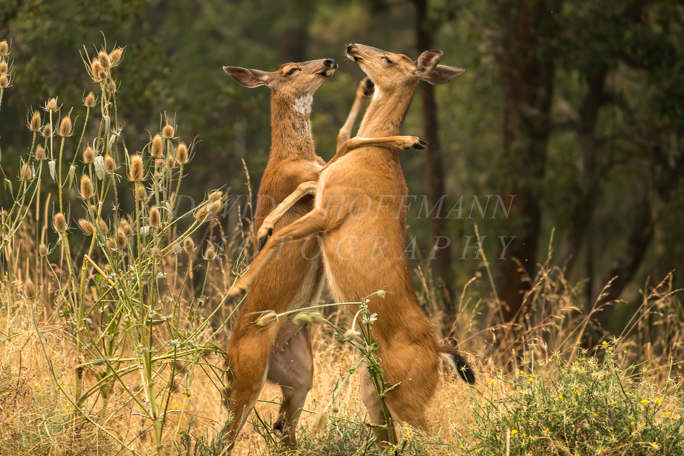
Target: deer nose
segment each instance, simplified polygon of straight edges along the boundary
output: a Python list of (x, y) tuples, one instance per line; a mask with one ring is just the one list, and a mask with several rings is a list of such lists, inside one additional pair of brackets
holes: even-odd
[(348, 44), (346, 48), (346, 52), (348, 53), (351, 52), (354, 46), (354, 44)]
[(323, 62), (326, 67), (331, 68), (337, 68), (337, 62), (333, 59), (325, 59), (324, 62)]

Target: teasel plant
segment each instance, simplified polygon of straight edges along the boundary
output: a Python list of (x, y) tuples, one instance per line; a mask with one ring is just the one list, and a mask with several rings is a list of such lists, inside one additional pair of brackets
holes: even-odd
[[(157, 454), (162, 455), (179, 436), (195, 371), (202, 368), (219, 387), (225, 371), (203, 360), (222, 351), (216, 344), (216, 336), (239, 307), (235, 306), (223, 323), (214, 331), (210, 324), (217, 315), (225, 316), (223, 298), (202, 318), (194, 318), (208, 298), (204, 285), (198, 296), (190, 282), (193, 268), (200, 262), (221, 265), (223, 277), (231, 277), (225, 251), (237, 248), (237, 241), (224, 245), (223, 251), (212, 245), (202, 256), (193, 239), (203, 225), (218, 215), (228, 200), (223, 190), (212, 191), (196, 208), (184, 214), (176, 214), (184, 168), (194, 156), (195, 142), (184, 143), (178, 136), (176, 123), (163, 114), (159, 132), (151, 135), (150, 141), (135, 153), (129, 152), (118, 117), (116, 73), (123, 61), (124, 48), (107, 49), (106, 44), (91, 55), (85, 49), (81, 54), (88, 75), (97, 87), (82, 99), (85, 114), (82, 125), (75, 126), (77, 108), (66, 110), (57, 96), (49, 98), (40, 110), (29, 110), (26, 123), (31, 135), (31, 147), (16, 176), (7, 176), (0, 165), (5, 187), (11, 192), (13, 205), (0, 215), (0, 256), (8, 274), (24, 275), (17, 269), (19, 250), (13, 243), (16, 233), (31, 219), (31, 208), (44, 206), (46, 223), (40, 235), (36, 234), (40, 264), (33, 276), (28, 270), (26, 286), (11, 292), (23, 293), (30, 303), (34, 326), (55, 385), (71, 404), (74, 438), (83, 441), (87, 422), (135, 455), (136, 451), (108, 426), (108, 403), (116, 390), (121, 392), (150, 426)], [(55, 369), (36, 317), (37, 307), (55, 303), (75, 346), (74, 370), (66, 377)], [(170, 420), (169, 404), (172, 393), (181, 387), (186, 397), (176, 419)], [(129, 188), (133, 195), (134, 210), (124, 215), (117, 188)], [(10, 48), (5, 41), (0, 42), (0, 61), (6, 63)], [(70, 186), (77, 185), (77, 201), (70, 200)], [(46, 173), (55, 185), (42, 184)], [(72, 213), (83, 213), (79, 219), (72, 219)], [(89, 123), (100, 122), (89, 130)], [(47, 161), (48, 173), (42, 172)], [(100, 413), (91, 412), (96, 405)], [(75, 201), (82, 209), (72, 207)]]

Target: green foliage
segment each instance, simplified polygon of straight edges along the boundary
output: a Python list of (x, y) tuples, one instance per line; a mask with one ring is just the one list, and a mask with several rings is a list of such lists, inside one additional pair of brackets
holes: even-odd
[(537, 365), (532, 362), (512, 378), (500, 377), (493, 380), (473, 400), (475, 423), (463, 445), (469, 454), (505, 454), (509, 445), (511, 455), (541, 454), (576, 455), (651, 455), (655, 454), (684, 455), (684, 417), (681, 412), (682, 394), (680, 384), (669, 378), (661, 389), (646, 378), (646, 367), (632, 366), (625, 368), (621, 366), (613, 344), (604, 345), (592, 358), (581, 356), (571, 364), (558, 355)]

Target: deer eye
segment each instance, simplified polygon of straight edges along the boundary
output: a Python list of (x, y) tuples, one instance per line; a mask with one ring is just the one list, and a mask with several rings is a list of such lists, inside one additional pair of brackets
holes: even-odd
[(286, 74), (288, 76), (292, 75), (297, 71), (302, 71), (298, 68), (293, 68), (289, 70)]
[(389, 57), (385, 56), (381, 57), (389, 64), (392, 64), (393, 62)]

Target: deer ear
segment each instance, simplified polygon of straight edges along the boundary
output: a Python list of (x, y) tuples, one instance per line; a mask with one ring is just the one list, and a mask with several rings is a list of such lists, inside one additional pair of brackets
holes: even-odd
[(442, 65), (437, 65), (430, 73), (420, 78), (424, 80), (433, 85), (438, 85), (445, 84), (458, 77), (463, 74), (466, 70), (459, 68), (450, 66)]
[(249, 88), (253, 88), (268, 84), (268, 79), (269, 73), (264, 71), (253, 69), (248, 69), (240, 67), (223, 66), (223, 70), (240, 84)]
[(414, 65), (414, 71), (415, 75), (422, 78), (431, 72), (438, 64), (443, 53), (441, 50), (427, 50), (422, 53), (417, 59)]

